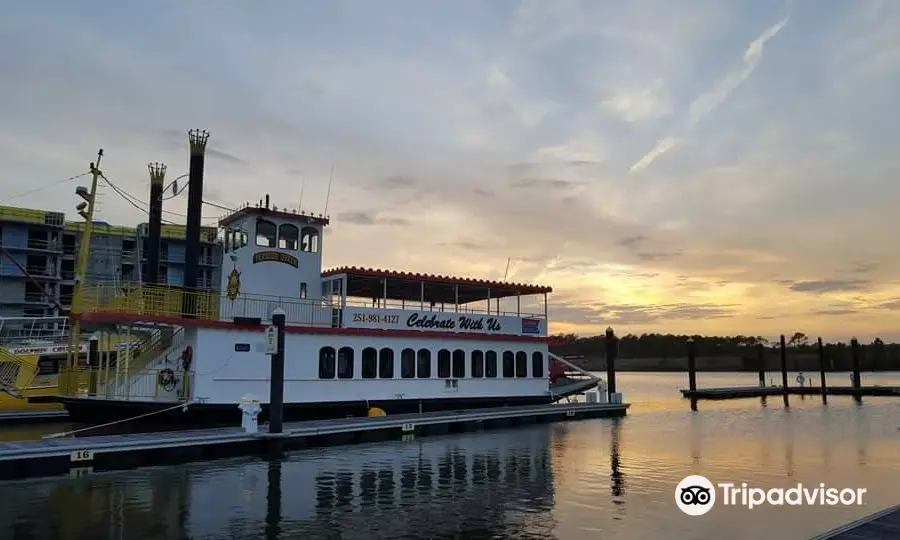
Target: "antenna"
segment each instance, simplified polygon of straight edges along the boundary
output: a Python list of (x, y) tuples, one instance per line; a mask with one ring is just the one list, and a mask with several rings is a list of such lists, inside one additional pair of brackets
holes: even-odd
[(503, 281), (506, 281), (508, 276), (509, 271), (511, 262), (511, 257), (508, 257), (506, 268), (504, 275)]
[(332, 183), (334, 170), (334, 166), (332, 163), (331, 170), (328, 185), (325, 204), (325, 208), (323, 214), (327, 217), (327, 213), (328, 203), (330, 198), (330, 194)]
[(302, 202), (305, 189), (305, 176), (304, 174), (301, 178), (301, 186), (300, 199), (298, 205), (298, 211), (302, 212)]

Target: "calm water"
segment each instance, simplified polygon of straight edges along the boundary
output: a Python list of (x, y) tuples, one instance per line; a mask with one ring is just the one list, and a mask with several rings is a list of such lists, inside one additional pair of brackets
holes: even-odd
[[(241, 459), (66, 478), (0, 484), (0, 538), (142, 539), (200, 538), (405, 539), (427, 538), (504, 539), (716, 539), (802, 539), (900, 502), (900, 398), (868, 398), (860, 405), (848, 398), (831, 398), (827, 407), (817, 398), (793, 397), (788, 411), (779, 399), (702, 403), (695, 414), (676, 392), (687, 383), (683, 374), (619, 374), (619, 386), (633, 406), (626, 419), (595, 420), (401, 442), (330, 448), (292, 453), (281, 462)], [(850, 507), (761, 507), (753, 510), (719, 505), (703, 517), (685, 517), (674, 504), (674, 486), (688, 474), (701, 474), (716, 482), (746, 482), (765, 488), (797, 485), (866, 488), (865, 505)], [(739, 374), (699, 374), (700, 387), (754, 384), (755, 373)], [(900, 384), (900, 374), (864, 375), (864, 384)], [(849, 379), (849, 373), (828, 377), (838, 385)]]

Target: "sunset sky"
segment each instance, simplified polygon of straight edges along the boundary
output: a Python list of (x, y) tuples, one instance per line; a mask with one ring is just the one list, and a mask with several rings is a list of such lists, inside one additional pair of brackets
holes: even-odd
[[(166, 162), (170, 179), (187, 171), (187, 128), (210, 130), (205, 199), (230, 207), (270, 193), (277, 206), (297, 208), (314, 212), (324, 212), (330, 167), (336, 171), (327, 210), (333, 221), (324, 245), (326, 266), (356, 265), (501, 279), (512, 257), (509, 280), (554, 286), (551, 330), (594, 334), (610, 325), (623, 332), (778, 335), (798, 331), (831, 339), (900, 339), (900, 174), (900, 2), (861, 0), (834, 2), (749, 0), (548, 1), (465, 0), (133, 2), (51, 1), (6, 3), (0, 21), (0, 203), (58, 210), (74, 216), (74, 183), (17, 196), (82, 172), (102, 146), (106, 176), (130, 193), (147, 198), (147, 161)], [(134, 224), (147, 219), (107, 188), (97, 217), (113, 223)], [(168, 218), (182, 223), (186, 197), (167, 202)], [(207, 206), (208, 225), (219, 213)]]

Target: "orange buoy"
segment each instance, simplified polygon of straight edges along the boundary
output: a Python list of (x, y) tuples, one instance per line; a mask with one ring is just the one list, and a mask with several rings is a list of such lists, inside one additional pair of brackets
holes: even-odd
[(384, 410), (380, 408), (376, 407), (372, 407), (368, 409), (368, 412), (367, 416), (370, 417), (375, 417), (386, 416), (386, 414)]

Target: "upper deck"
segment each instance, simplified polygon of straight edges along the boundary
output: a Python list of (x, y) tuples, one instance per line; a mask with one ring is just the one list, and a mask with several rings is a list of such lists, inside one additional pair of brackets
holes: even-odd
[(547, 299), (553, 288), (536, 285), (355, 267), (339, 267), (322, 273), (323, 299), (339, 300), (342, 311), (342, 322), (345, 327), (434, 331), (469, 332), (493, 334), (547, 336)]
[[(288, 325), (327, 328), (341, 328), (377, 331), (410, 331), (508, 336), (547, 337), (547, 296), (553, 289), (543, 286), (349, 267), (341, 267), (321, 273), (321, 295), (314, 295), (302, 290), (298, 296), (271, 296), (250, 294), (228, 286), (224, 292), (189, 291), (173, 286), (102, 284), (85, 288), (78, 317), (98, 322), (166, 322), (173, 324), (231, 323), (260, 324), (270, 321), (272, 312), (279, 307), (285, 311)], [(195, 317), (186, 318), (185, 306), (195, 309)]]

